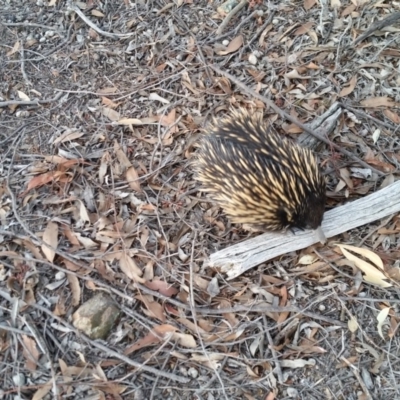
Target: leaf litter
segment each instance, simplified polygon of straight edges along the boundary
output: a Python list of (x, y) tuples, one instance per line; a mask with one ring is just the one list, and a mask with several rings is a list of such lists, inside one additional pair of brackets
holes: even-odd
[[(389, 176), (382, 181), (372, 170), (359, 170), (327, 145), (316, 149), (327, 174), (329, 209), (362, 196), (396, 180), (399, 167), (398, 147), (397, 51), (392, 43), (394, 33), (378, 31), (347, 51), (345, 45), (388, 13), (395, 13), (399, 6), (337, 1), (323, 6), (316, 1), (304, 0), (303, 4), (253, 1), (231, 16), (220, 37), (213, 34), (239, 2), (234, 1), (218, 15), (219, 3), (183, 1), (149, 5), (139, 0), (133, 9), (125, 1), (120, 8), (100, 8), (91, 1), (78, 3), (92, 27), (73, 13), (74, 25), (65, 2), (50, 2), (45, 20), (37, 4), (9, 3), (7, 13), (18, 15), (15, 23), (4, 17), (7, 77), (0, 93), (2, 103), (0, 117), (4, 131), (0, 189), (0, 292), (7, 325), (1, 329), (0, 343), (6, 367), (2, 389), (9, 395), (15, 394), (16, 360), (23, 375), (32, 379), (23, 387), (32, 398), (43, 398), (54, 390), (46, 365), (51, 365), (60, 393), (72, 397), (158, 398), (169, 394), (171, 398), (191, 398), (195, 390), (201, 397), (270, 399), (297, 395), (304, 399), (325, 398), (335, 392), (337, 398), (348, 399), (358, 391), (371, 398), (400, 396), (391, 364), (398, 358), (398, 303), (397, 298), (400, 221), (398, 216), (341, 235), (325, 246), (279, 257), (232, 282), (202, 265), (210, 253), (254, 234), (231, 224), (217, 208), (197, 192), (190, 163), (194, 156), (196, 139), (211, 117), (221, 115), (232, 106), (261, 111), (276, 129), (296, 140), (303, 132), (294, 124), (288, 124), (261, 103), (238, 90), (227, 78), (215, 74), (203, 64), (219, 64), (262, 94), (267, 90), (275, 102), (302, 121), (309, 122), (327, 110), (337, 99), (350, 108), (342, 113), (330, 138)], [(143, 366), (139, 368), (112, 353), (100, 352), (92, 341), (83, 343), (68, 323), (70, 314), (101, 290), (112, 294), (123, 312), (107, 339), (108, 350), (114, 349)], [(373, 376), (366, 386), (351, 372), (356, 364)], [(109, 39), (101, 31), (134, 34), (130, 39)], [(34, 326), (21, 317), (25, 312), (34, 317), (36, 333), (29, 337)], [(57, 100), (26, 107), (24, 101)], [(183, 378), (191, 383), (178, 387), (172, 381)], [(258, 305), (269, 306), (263, 313), (252, 310)], [(346, 307), (352, 317), (341, 318)], [(10, 326), (24, 333), (11, 334)], [(11, 358), (8, 347), (17, 350)], [(56, 17), (55, 6), (63, 13)]]

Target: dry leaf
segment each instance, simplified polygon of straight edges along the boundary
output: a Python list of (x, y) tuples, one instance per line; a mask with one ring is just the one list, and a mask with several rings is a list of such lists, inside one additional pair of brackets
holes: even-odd
[(121, 118), (120, 113), (110, 108), (103, 106), (100, 110), (103, 115), (108, 118), (112, 121), (119, 121)]
[(315, 262), (318, 258), (317, 256), (310, 254), (309, 255), (305, 255), (300, 258), (297, 264), (304, 265), (309, 265)]
[(352, 93), (357, 83), (357, 77), (356, 75), (352, 77), (348, 83), (348, 85), (341, 90), (339, 94), (339, 97), (343, 97), (347, 96)]
[(302, 35), (308, 32), (314, 24), (314, 22), (308, 22), (304, 24), (295, 31), (294, 34), (296, 36)]
[(168, 115), (158, 116), (161, 125), (168, 127), (172, 125), (176, 122), (176, 109), (172, 109)]
[(110, 99), (107, 97), (103, 96), (101, 97), (102, 101), (102, 105), (103, 104), (108, 107), (113, 109), (117, 107), (120, 104), (114, 102)]
[[(383, 287), (389, 287), (393, 285), (386, 281), (387, 278), (379, 269), (372, 265), (348, 252), (348, 251), (344, 249), (348, 249), (363, 255), (371, 260), (371, 258), (378, 258), (381, 264), (383, 270), (383, 264), (379, 257), (370, 251), (365, 249), (356, 248), (352, 246), (342, 245), (337, 245), (341, 250), (343, 254), (346, 258), (354, 263), (364, 274), (364, 280), (372, 284)], [(368, 258), (367, 253), (369, 256)]]
[(140, 186), (139, 176), (136, 170), (133, 166), (132, 166), (128, 168), (126, 172), (126, 179), (131, 189), (137, 192), (142, 193), (141, 184)]
[(19, 98), (24, 101), (30, 101), (29, 95), (28, 97), (24, 92), (20, 91), (17, 91)]
[(173, 334), (173, 338), (177, 340), (180, 345), (187, 348), (196, 348), (197, 346), (196, 342), (193, 336), (189, 334), (184, 334), (176, 332)]
[(72, 305), (75, 306), (79, 305), (80, 301), (81, 293), (81, 289), (80, 287), (78, 278), (73, 274), (67, 274), (67, 277), (71, 291), (72, 295)]
[(20, 41), (17, 41), (14, 45), (12, 49), (8, 52), (7, 51), (7, 55), (8, 57), (12, 55), (20, 50)]
[(243, 44), (243, 37), (240, 35), (239, 35), (230, 42), (225, 50), (220, 50), (222, 51), (217, 52), (217, 54), (222, 55), (226, 55), (234, 52), (238, 50)]
[(81, 200), (78, 200), (79, 207), (79, 211), (80, 219), (85, 222), (89, 222), (90, 224), (90, 219), (89, 214), (84, 204)]
[(170, 284), (164, 281), (157, 279), (156, 279), (152, 281), (148, 281), (144, 283), (145, 286), (152, 290), (157, 291), (162, 294), (169, 297), (176, 295), (176, 294), (180, 291)]
[(105, 17), (105, 15), (101, 12), (98, 10), (95, 9), (91, 11), (91, 14), (94, 16), (103, 18), (101, 17)]
[(40, 187), (46, 184), (47, 183), (54, 181), (56, 182), (60, 180), (65, 175), (64, 171), (61, 171), (58, 170), (54, 171), (50, 171), (44, 174), (39, 175), (31, 179), (31, 180), (28, 184), (26, 190), (20, 194), (20, 197), (25, 195), (27, 193), (34, 188)]
[(123, 118), (116, 122), (120, 125), (131, 125), (138, 126), (148, 124), (154, 124), (159, 120), (156, 118), (146, 118), (142, 119), (130, 118)]
[(395, 104), (393, 100), (386, 96), (382, 96), (384, 97), (374, 97), (366, 99), (361, 101), (360, 104), (365, 107), (378, 107), (382, 106), (393, 107)]
[(377, 327), (379, 334), (382, 338), (384, 341), (385, 339), (385, 338), (382, 331), (382, 327), (389, 313), (390, 309), (390, 307), (384, 307), (379, 313), (377, 317), (377, 321), (378, 321)]
[(383, 114), (393, 122), (397, 124), (400, 124), (400, 116), (392, 111), (388, 109), (385, 109), (383, 112)]
[(124, 252), (123, 252), (119, 261), (120, 261), (120, 268), (122, 272), (124, 272), (127, 277), (137, 282), (144, 283), (145, 281), (141, 277), (143, 273), (134, 260), (128, 255)]
[(310, 10), (317, 2), (317, 0), (304, 0), (304, 4), (303, 6), (306, 11)]
[(140, 339), (135, 343), (127, 348), (124, 352), (124, 355), (128, 355), (135, 351), (148, 346), (158, 343), (163, 340), (171, 336), (171, 334), (178, 329), (168, 324), (164, 324), (160, 325), (154, 327), (145, 337)]
[(62, 143), (74, 140), (83, 136), (85, 134), (82, 132), (72, 132), (69, 130), (65, 132), (60, 136), (53, 141), (53, 144)]
[(32, 400), (42, 400), (51, 390), (53, 385), (52, 384), (52, 380), (49, 381), (49, 382), (45, 384), (35, 392), (32, 398)]
[(53, 262), (55, 254), (55, 249), (57, 249), (58, 241), (58, 224), (54, 222), (50, 221), (47, 226), (44, 232), (43, 237), (43, 241), (47, 244), (53, 248), (53, 249), (50, 248), (44, 244), (41, 246), (42, 250), (46, 257), (49, 262)]
[(170, 101), (160, 96), (156, 93), (152, 92), (154, 93), (150, 93), (149, 98), (149, 100), (153, 100), (160, 101), (162, 103), (166, 104), (170, 104)]
[(26, 368), (31, 371), (35, 371), (37, 367), (37, 363), (40, 355), (38, 350), (36, 344), (35, 340), (31, 338), (26, 335), (22, 335), (22, 339), (24, 344), (23, 349), (23, 354), (26, 360)]
[(348, 245), (339, 245), (342, 247), (346, 249), (354, 252), (366, 258), (367, 258), (383, 271), (384, 270), (384, 266), (382, 261), (380, 257), (376, 254), (370, 250), (365, 248), (359, 248), (354, 246)]

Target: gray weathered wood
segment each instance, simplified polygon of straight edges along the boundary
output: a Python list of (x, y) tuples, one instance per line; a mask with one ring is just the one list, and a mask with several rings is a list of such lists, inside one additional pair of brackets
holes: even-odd
[[(318, 242), (314, 231), (296, 232), (295, 236), (291, 232), (283, 233), (277, 233), (269, 232), (219, 251), (210, 256), (209, 265), (220, 268), (222, 273), (226, 273), (228, 279), (233, 279), (249, 269), (280, 255), (305, 248)], [(400, 181), (396, 181), (391, 185), (365, 197), (335, 208), (326, 212), (322, 225), (326, 238), (332, 237), (347, 231), (383, 218), (400, 211)]]

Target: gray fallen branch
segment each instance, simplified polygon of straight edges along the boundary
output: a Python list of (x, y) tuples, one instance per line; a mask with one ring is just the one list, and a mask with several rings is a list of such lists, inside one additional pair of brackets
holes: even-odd
[[(220, 268), (221, 272), (226, 273), (228, 279), (233, 279), (248, 270), (275, 257), (308, 247), (318, 242), (318, 239), (313, 231), (304, 231), (294, 234), (290, 232), (282, 233), (275, 233), (269, 232), (219, 251), (211, 255), (207, 266)], [(350, 230), (386, 217), (400, 211), (400, 180), (372, 194), (333, 209), (326, 212), (322, 225), (326, 237), (330, 238)]]
[(68, 8), (76, 13), (86, 24), (100, 35), (111, 38), (112, 39), (123, 39), (131, 37), (137, 33), (133, 32), (128, 34), (121, 34), (111, 33), (104, 31), (101, 29), (95, 24), (85, 16), (85, 14), (81, 11), (77, 5), (72, 2), (71, 2), (68, 7)]
[(59, 99), (62, 95), (62, 93), (57, 93), (55, 97), (51, 99), (34, 100), (30, 101), (20, 100), (12, 100), (1, 102), (0, 103), (0, 108), (5, 107), (12, 106), (10, 105), (29, 106), (37, 106), (41, 104), (45, 104), (55, 102), (59, 100)]

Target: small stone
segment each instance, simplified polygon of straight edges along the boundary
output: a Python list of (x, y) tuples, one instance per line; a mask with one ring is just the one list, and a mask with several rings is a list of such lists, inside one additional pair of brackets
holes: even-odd
[(106, 339), (119, 317), (120, 313), (118, 306), (113, 299), (104, 292), (100, 292), (86, 302), (73, 314), (72, 319), (74, 327), (82, 331), (92, 339)]
[(188, 369), (188, 375), (194, 379), (196, 379), (198, 376), (199, 375), (198, 370), (192, 367)]
[(62, 271), (58, 271), (55, 275), (55, 279), (58, 280), (64, 279), (66, 274)]
[(20, 387), (25, 385), (26, 381), (24, 374), (20, 373), (15, 375), (14, 374), (13, 379), (12, 377), (15, 386)]
[(258, 60), (256, 56), (253, 53), (249, 55), (249, 63), (253, 65), (256, 65)]
[(221, 43), (225, 46), (228, 46), (229, 44), (229, 40), (225, 40)]

